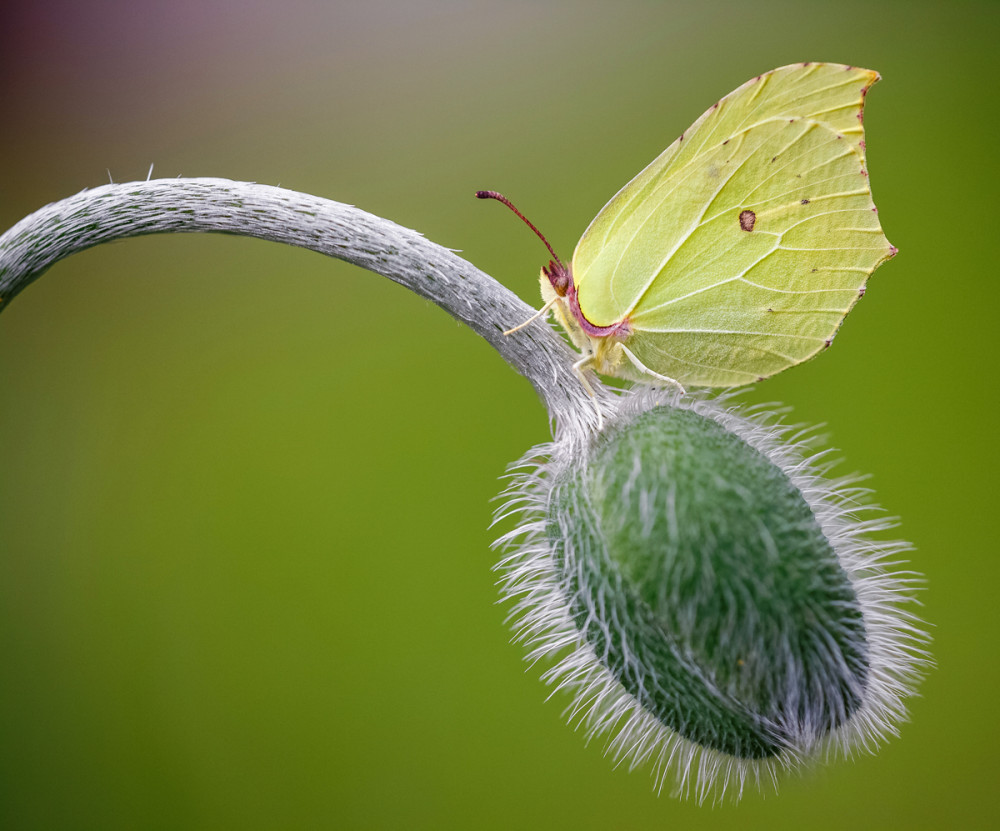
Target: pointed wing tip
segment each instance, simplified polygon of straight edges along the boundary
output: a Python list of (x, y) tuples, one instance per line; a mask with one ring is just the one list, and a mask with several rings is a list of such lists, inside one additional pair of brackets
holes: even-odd
[(865, 85), (864, 83), (862, 94), (863, 95), (876, 83), (882, 79), (882, 77), (880, 73), (874, 70), (859, 70), (866, 78)]

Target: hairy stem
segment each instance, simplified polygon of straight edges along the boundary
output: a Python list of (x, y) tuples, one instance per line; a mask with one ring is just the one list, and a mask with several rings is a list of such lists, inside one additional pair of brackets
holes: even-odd
[[(539, 320), (506, 337), (502, 332), (530, 318), (533, 310), (496, 281), (449, 250), (402, 226), (342, 203), (278, 187), (216, 178), (187, 178), (104, 185), (51, 204), (24, 218), (0, 237), (0, 312), (17, 294), (59, 260), (100, 243), (146, 234), (180, 232), (216, 232), (254, 237), (302, 247), (361, 266), (386, 277), (432, 301), (487, 340), (503, 358), (532, 383), (554, 416), (594, 409), (571, 367), (576, 354), (546, 325)], [(606, 399), (611, 393), (594, 379), (590, 381), (599, 399)]]

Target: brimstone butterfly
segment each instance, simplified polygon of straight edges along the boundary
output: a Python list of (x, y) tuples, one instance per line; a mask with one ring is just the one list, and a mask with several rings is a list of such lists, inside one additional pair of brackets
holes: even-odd
[[(779, 68), (748, 81), (714, 105), (603, 207), (579, 240), (569, 269), (555, 255), (541, 275), (542, 296), (583, 355), (576, 368), (582, 380), (584, 368), (617, 377), (708, 387), (733, 387), (757, 381), (804, 361), (828, 347), (845, 316), (862, 294), (869, 274), (897, 252), (883, 234), (869, 187), (862, 116), (866, 92), (880, 77), (875, 71), (834, 64), (805, 63)], [(479, 198), (496, 198), (513, 208), (509, 201), (493, 191), (479, 191)]]

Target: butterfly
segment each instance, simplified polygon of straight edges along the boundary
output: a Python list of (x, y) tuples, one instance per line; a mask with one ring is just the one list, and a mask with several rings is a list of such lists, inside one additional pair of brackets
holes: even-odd
[(493, 191), (479, 191), (476, 196), (502, 200), (542, 238), (553, 257), (540, 275), (545, 314), (550, 308), (582, 355), (574, 367), (586, 386), (585, 369), (616, 377), (678, 386), (733, 387), (761, 380), (810, 358), (827, 348), (876, 267), (897, 253), (883, 233), (869, 185), (862, 115), (867, 91), (880, 77), (875, 71), (835, 64), (803, 63), (779, 68), (755, 77), (717, 102), (606, 204), (584, 232), (567, 267), (545, 239), (506, 198)]

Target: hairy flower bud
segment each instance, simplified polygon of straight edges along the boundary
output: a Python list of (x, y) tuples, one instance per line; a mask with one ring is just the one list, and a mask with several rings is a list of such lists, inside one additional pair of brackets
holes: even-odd
[(512, 549), (503, 563), (505, 595), (514, 599), (519, 635), (532, 645), (531, 659), (553, 658), (548, 680), (575, 693), (571, 713), (585, 720), (592, 733), (609, 733), (612, 752), (637, 764), (651, 759), (661, 785), (668, 768), (675, 768), (681, 791), (693, 786), (700, 799), (734, 784), (739, 794), (747, 777), (773, 779), (779, 768), (792, 767), (824, 746), (872, 746), (904, 715), (901, 699), (912, 689), (923, 654), (913, 617), (899, 608), (913, 575), (892, 572), (883, 561), (906, 546), (872, 540), (871, 533), (888, 527), (885, 521), (858, 521), (860, 490), (822, 479), (820, 469), (782, 441), (785, 431), (702, 398), (675, 398), (668, 404), (648, 393), (625, 398), (622, 411), (596, 436), (574, 429), (531, 457), (507, 494), (526, 522), (502, 541)]

